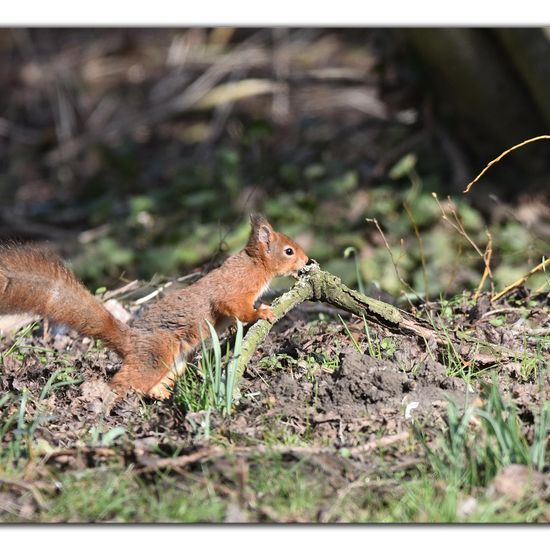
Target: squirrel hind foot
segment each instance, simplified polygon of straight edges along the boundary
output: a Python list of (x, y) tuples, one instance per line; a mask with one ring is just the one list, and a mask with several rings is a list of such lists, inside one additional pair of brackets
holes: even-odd
[(171, 389), (175, 383), (176, 377), (172, 375), (170, 368), (161, 370), (153, 368), (146, 369), (142, 367), (138, 370), (128, 365), (124, 365), (113, 378), (110, 385), (112, 389), (121, 399), (130, 391), (134, 391), (141, 395), (160, 400), (164, 400), (169, 398), (171, 394)]
[(162, 400), (169, 398), (171, 394), (171, 389), (174, 385), (177, 378), (185, 372), (187, 357), (192, 348), (188, 345), (179, 341), (176, 346), (173, 341), (163, 339), (162, 346), (159, 338), (155, 338), (156, 342), (155, 349), (164, 351), (157, 356), (155, 361), (151, 361), (138, 350), (134, 353), (128, 354), (121, 369), (112, 379), (111, 386), (116, 393), (123, 395), (129, 390), (133, 390), (143, 395)]
[(178, 377), (182, 376), (184, 374), (186, 367), (186, 362), (185, 357), (180, 353), (175, 359), (171, 367), (164, 372), (156, 383), (146, 391), (147, 395), (156, 399), (164, 400), (170, 397), (172, 389)]

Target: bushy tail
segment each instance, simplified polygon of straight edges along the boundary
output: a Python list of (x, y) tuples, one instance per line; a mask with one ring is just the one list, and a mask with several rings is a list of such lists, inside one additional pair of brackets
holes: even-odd
[(44, 250), (28, 246), (12, 245), (0, 247), (0, 314), (15, 313), (35, 313), (76, 330), (81, 334), (104, 340), (106, 344), (123, 357), (128, 353), (130, 329), (106, 310), (63, 263), (60, 258)]

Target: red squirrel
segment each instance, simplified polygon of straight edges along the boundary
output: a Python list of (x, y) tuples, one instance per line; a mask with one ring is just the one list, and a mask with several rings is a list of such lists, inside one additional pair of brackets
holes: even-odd
[(184, 373), (186, 361), (201, 340), (201, 335), (210, 334), (206, 322), (210, 322), (219, 332), (236, 318), (247, 324), (259, 319), (276, 320), (270, 307), (261, 303), (257, 309), (253, 305), (275, 276), (296, 275), (309, 260), (302, 248), (286, 235), (276, 232), (262, 215), (251, 215), (251, 234), (244, 249), (231, 256), (219, 267), (188, 287), (170, 294), (154, 303), (130, 326), (119, 321), (95, 298), (63, 263), (61, 259), (35, 247), (23, 246), (0, 246), (0, 314), (17, 313), (35, 313), (76, 330), (81, 334), (101, 339), (123, 359), (123, 366), (112, 379), (111, 386), (117, 394), (122, 395), (129, 389), (159, 399), (168, 397), (177, 377)]

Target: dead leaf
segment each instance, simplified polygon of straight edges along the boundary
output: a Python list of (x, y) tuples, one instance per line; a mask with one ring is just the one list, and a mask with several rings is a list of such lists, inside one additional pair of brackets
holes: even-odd
[(114, 299), (109, 299), (103, 304), (106, 309), (118, 320), (124, 323), (128, 323), (132, 317), (130, 313), (126, 310), (118, 300)]
[(23, 327), (39, 319), (39, 317), (35, 315), (29, 314), (10, 314), (6, 315), (0, 315), (0, 335), (7, 335), (12, 334)]

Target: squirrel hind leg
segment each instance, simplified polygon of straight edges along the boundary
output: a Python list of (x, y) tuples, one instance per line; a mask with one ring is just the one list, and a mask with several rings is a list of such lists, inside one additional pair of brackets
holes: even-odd
[(139, 349), (134, 353), (129, 353), (125, 358), (123, 366), (111, 381), (111, 387), (119, 394), (124, 394), (129, 390), (134, 390), (141, 394), (157, 399), (168, 399), (171, 393), (171, 389), (175, 383), (176, 379), (184, 373), (186, 365), (186, 360), (192, 347), (184, 343), (178, 342), (176, 347), (171, 339), (164, 339), (160, 341), (157, 340), (154, 347), (156, 352), (155, 360), (151, 361), (150, 355), (141, 353)]
[(178, 377), (184, 374), (186, 367), (186, 358), (180, 354), (174, 361), (170, 368), (166, 369), (159, 379), (146, 391), (147, 395), (156, 399), (164, 400), (170, 397), (172, 389)]

